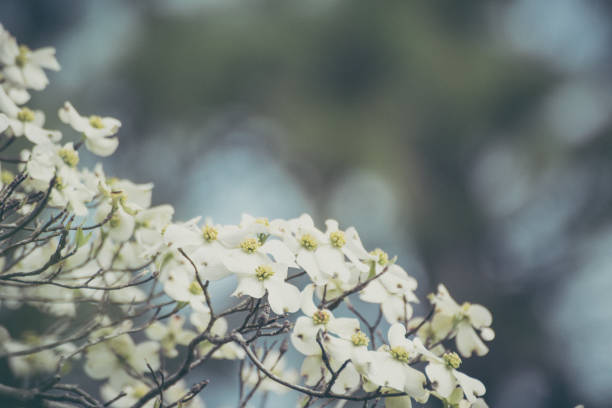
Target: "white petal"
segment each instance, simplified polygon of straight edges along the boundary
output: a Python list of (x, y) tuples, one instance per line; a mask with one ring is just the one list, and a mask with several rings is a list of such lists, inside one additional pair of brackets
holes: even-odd
[(465, 357), (470, 357), (473, 351), (475, 351), (477, 355), (482, 356), (488, 353), (488, 348), (482, 341), (474, 329), (469, 324), (464, 322), (459, 325), (457, 330), (456, 343), (458, 349), (461, 355)]
[(331, 275), (337, 270), (341, 271), (346, 269), (344, 261), (344, 255), (341, 251), (336, 248), (330, 246), (324, 245), (326, 246), (320, 246), (315, 252), (315, 258), (318, 263), (325, 271)]
[(132, 235), (134, 230), (135, 222), (134, 217), (124, 212), (120, 207), (115, 213), (112, 217), (117, 217), (118, 222), (116, 226), (109, 229), (109, 236), (114, 240), (118, 242), (123, 242), (128, 240)]
[(268, 300), (272, 309), (276, 314), (281, 315), (286, 312), (292, 313), (297, 311), (300, 307), (300, 292), (298, 288), (290, 284), (288, 284), (283, 281), (267, 280), (264, 284), (268, 291)]
[(223, 278), (227, 276), (231, 273), (222, 263), (216, 263), (212, 264), (208, 263), (208, 265), (200, 268), (199, 270), (200, 274), (204, 280), (218, 280)]
[(394, 323), (390, 328), (388, 332), (388, 337), (389, 343), (391, 347), (401, 346), (404, 347), (407, 340), (405, 337), (406, 331), (405, 327), (399, 323)]
[(332, 332), (344, 338), (349, 338), (360, 329), (359, 320), (352, 318), (335, 318), (332, 316), (328, 324), (328, 329)]
[(447, 336), (454, 327), (454, 320), (453, 316), (451, 316), (444, 314), (435, 314), (432, 320), (431, 326), (436, 335), (439, 339)]
[(326, 279), (324, 279), (322, 275), (314, 255), (311, 251), (303, 250), (299, 250), (297, 257), (297, 264), (304, 269), (311, 279), (314, 284), (321, 285), (326, 283)]
[(160, 344), (156, 341), (147, 341), (137, 345), (134, 353), (130, 355), (129, 360), (130, 365), (135, 368), (138, 372), (143, 373), (148, 371), (147, 363), (155, 370), (159, 368), (160, 364), (159, 355)]
[(267, 264), (270, 262), (266, 258), (257, 256), (261, 254), (248, 254), (238, 249), (227, 251), (227, 256), (223, 258), (223, 263), (226, 268), (232, 272), (247, 276), (254, 276), (257, 267), (263, 264)]
[(376, 279), (368, 283), (366, 287), (360, 292), (360, 299), (366, 302), (373, 303), (382, 303), (389, 295), (388, 291), (385, 288), (380, 281), (380, 279)]
[(115, 151), (119, 143), (118, 138), (114, 137), (101, 137), (97, 138), (86, 138), (85, 144), (88, 150), (97, 155), (102, 157), (106, 157), (112, 155)]
[(323, 365), (321, 358), (318, 356), (309, 356), (304, 359), (302, 364), (301, 371), (301, 375), (305, 377), (305, 385), (312, 386), (316, 385), (323, 376), (323, 372), (328, 376), (332, 375), (326, 369)]
[(11, 100), (2, 87), (0, 87), (0, 111), (3, 112), (10, 117), (16, 118), (20, 110), (15, 103)]
[(165, 325), (158, 321), (152, 323), (146, 330), (145, 332), (148, 337), (153, 340), (160, 340), (164, 338), (168, 331)]
[(84, 368), (85, 372), (93, 379), (102, 379), (107, 378), (117, 370), (118, 370), (119, 364), (115, 354), (110, 351), (105, 345), (91, 347), (87, 353), (87, 359)]
[(326, 229), (326, 234), (328, 235), (332, 232), (338, 231), (339, 227), (339, 225), (338, 221), (331, 219), (329, 219), (325, 221)]
[(246, 276), (239, 278), (238, 285), (234, 292), (233, 291), (232, 296), (241, 296), (246, 295), (250, 296), (254, 298), (259, 298), (263, 297), (265, 293), (265, 289), (261, 281), (254, 277)]
[(316, 355), (321, 353), (320, 347), (316, 342), (316, 334), (322, 326), (315, 326), (312, 321), (312, 319), (304, 316), (302, 316), (297, 319), (293, 330), (291, 334), (291, 341), (294, 347), (301, 353), (305, 355)]
[(197, 329), (201, 331), (205, 330), (210, 320), (210, 312), (207, 310), (202, 312), (198, 311), (193, 311), (190, 316), (190, 321)]
[(317, 308), (313, 301), (313, 295), (315, 287), (313, 284), (309, 284), (303, 289), (300, 297), (301, 305), (301, 309), (305, 315), (312, 316), (316, 312)]
[(455, 376), (458, 382), (463, 389), (466, 397), (470, 402), (475, 402), (478, 397), (484, 395), (486, 391), (484, 384), (480, 381), (465, 374), (455, 370)]
[(388, 352), (384, 351), (377, 351), (372, 353), (375, 355), (369, 376), (370, 381), (380, 386), (392, 388), (399, 391), (403, 391), (405, 383), (405, 365), (402, 363), (392, 358)]
[(426, 379), (424, 374), (417, 370), (411, 367), (406, 365), (404, 368), (405, 382), (404, 386), (404, 390), (407, 394), (411, 396), (416, 400), (420, 402), (424, 402), (428, 399), (429, 395), (428, 391), (423, 387), (426, 383)]
[(31, 123), (24, 123), (24, 133), (27, 139), (34, 144), (38, 144), (49, 143), (50, 139), (48, 135), (50, 131), (47, 131), (38, 126)]
[(490, 326), (492, 323), (492, 316), (490, 312), (486, 308), (482, 306), (477, 304), (473, 304), (468, 307), (467, 313), (473, 326), (477, 328)]
[(202, 245), (203, 241), (202, 235), (187, 226), (183, 224), (171, 224), (166, 227), (163, 235), (165, 242), (175, 247), (184, 248), (184, 247)]
[(79, 115), (79, 114), (70, 102), (65, 102), (64, 106), (59, 110), (58, 115), (63, 122), (68, 124), (74, 128), (77, 132), (83, 132), (90, 127), (89, 120)]
[(29, 57), (30, 61), (44, 68), (57, 71), (60, 67), (55, 57), (55, 48), (51, 47), (43, 47), (32, 52)]
[(17, 88), (11, 88), (8, 92), (9, 97), (18, 105), (22, 105), (26, 103), (30, 100), (30, 94), (26, 91), (28, 90)]
[(425, 370), (429, 379), (434, 385), (434, 389), (443, 397), (447, 399), (456, 387), (457, 383), (451, 370), (446, 367), (443, 363), (438, 363), (435, 362), (428, 364)]
[(269, 239), (263, 245), (260, 250), (273, 256), (276, 262), (285, 264), (291, 267), (298, 267), (295, 263), (295, 256), (283, 242), (278, 240)]
[(490, 341), (494, 339), (495, 337), (495, 332), (490, 328), (487, 327), (482, 329), (480, 334), (483, 340), (488, 341)]
[(48, 183), (53, 177), (54, 173), (53, 166), (35, 159), (28, 161), (26, 167), (29, 174), (33, 179), (42, 181)]
[(347, 238), (347, 245), (354, 254), (360, 259), (368, 259), (369, 255), (363, 246), (359, 236), (355, 228), (354, 227), (350, 227), (345, 230), (345, 235)]
[(385, 319), (391, 324), (399, 322), (403, 322), (406, 317), (406, 320), (411, 318), (413, 310), (411, 305), (409, 303), (405, 303), (402, 298), (397, 296), (393, 296), (389, 294), (383, 302), (381, 306)]
[(26, 87), (22, 70), (17, 67), (18, 66), (12, 65), (14, 66), (6, 66), (3, 71), (4, 76), (11, 82), (13, 82), (20, 85), (18, 86), (20, 86)]
[(49, 82), (47, 77), (43, 69), (33, 64), (29, 63), (22, 68), (23, 76), (25, 80), (27, 86), (33, 89), (38, 90), (43, 90), (47, 86)]
[[(353, 365), (349, 363), (338, 376), (338, 377), (332, 388), (332, 392), (339, 394), (347, 394), (356, 389), (360, 382), (360, 376)], [(336, 370), (340, 368), (332, 367)]]

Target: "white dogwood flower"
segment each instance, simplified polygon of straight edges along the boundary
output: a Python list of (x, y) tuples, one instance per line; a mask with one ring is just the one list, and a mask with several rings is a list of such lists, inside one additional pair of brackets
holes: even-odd
[[(368, 271), (369, 267), (363, 262), (371, 258), (369, 254), (365, 249), (357, 232), (354, 227), (350, 227), (343, 231), (339, 230), (339, 225), (337, 221), (329, 219), (325, 223), (327, 228), (325, 234), (326, 237), (324, 243), (338, 250), (352, 262), (356, 268), (363, 272)], [(325, 248), (324, 245), (321, 249)]]
[(178, 301), (187, 303), (195, 310), (203, 311), (207, 309), (205, 305), (205, 296), (202, 287), (195, 277), (193, 272), (188, 270), (186, 264), (179, 264), (175, 263), (178, 267), (168, 268), (168, 271), (163, 273), (161, 279), (164, 284), (164, 290), (167, 295)]
[(60, 131), (44, 129), (45, 116), (43, 112), (39, 110), (32, 110), (27, 107), (18, 107), (6, 93), (4, 89), (0, 86), (0, 112), (4, 113), (8, 124), (14, 136), (19, 137), (24, 135), (31, 142), (35, 144), (54, 142), (58, 142), (62, 136)]
[(24, 45), (19, 46), (14, 38), (0, 25), (0, 61), (4, 66), (2, 73), (10, 81), (22, 87), (38, 90), (42, 90), (50, 83), (43, 69), (58, 71), (60, 67), (55, 57), (55, 49), (51, 47), (46, 47), (33, 51)]
[(275, 313), (281, 315), (285, 313), (292, 313), (296, 311), (300, 308), (300, 292), (298, 288), (290, 284), (285, 282), (287, 275), (287, 265), (277, 263), (273, 263), (267, 258), (259, 254), (252, 254), (251, 256), (229, 257), (225, 260), (225, 264), (229, 270), (237, 274), (238, 280), (238, 285), (232, 296), (239, 296), (246, 295), (256, 298), (262, 298), (267, 292), (269, 305)]
[(101, 223), (110, 217), (110, 219), (101, 227), (108, 232), (110, 237), (116, 242), (124, 242), (130, 239), (133, 235), (136, 223), (135, 222), (134, 216), (127, 213), (122, 206), (114, 206), (109, 203), (105, 202), (100, 204), (96, 212), (95, 217), (96, 222)]
[(373, 383), (379, 386), (386, 387), (405, 392), (411, 397), (420, 402), (424, 402), (428, 399), (429, 393), (424, 387), (426, 383), (425, 375), (410, 365), (417, 360), (419, 353), (414, 344), (409, 340), (405, 338), (406, 331), (402, 324), (396, 323), (391, 326), (388, 332), (388, 340), (389, 344), (382, 347), (377, 351), (372, 359), (371, 369), (367, 377)]
[(232, 258), (240, 262), (248, 262), (248, 259), (253, 255), (262, 259), (267, 258), (271, 256), (275, 262), (285, 264), (289, 267), (297, 267), (294, 254), (283, 241), (270, 238), (269, 229), (269, 222), (265, 219), (257, 219), (243, 213), (243, 220), (240, 226), (228, 226), (218, 229), (217, 239), (223, 245), (229, 249), (228, 258)]
[(73, 168), (78, 164), (79, 160), (78, 153), (71, 142), (61, 146), (50, 142), (46, 142), (34, 146), (29, 153), (22, 154), (22, 160), (27, 160), (26, 168), (30, 177), (37, 180), (47, 183), (51, 180), (55, 173), (55, 170), (67, 166)]
[[(455, 338), (456, 345), (458, 350), (463, 357), (470, 357), (474, 351), (479, 357), (487, 354), (488, 348), (482, 340), (489, 341), (493, 339), (495, 335), (490, 326), (492, 322), (492, 315), (486, 308), (480, 305), (466, 302), (460, 306), (450, 295), (448, 291), (444, 285), (439, 284), (437, 294), (429, 296), (431, 302), (436, 308), (436, 313), (432, 321), (432, 328), (443, 337), (447, 335)], [(476, 331), (480, 331), (480, 336)]]
[(422, 356), (428, 363), (425, 369), (427, 376), (431, 382), (436, 394), (444, 400), (451, 404), (457, 404), (465, 397), (470, 403), (475, 402), (477, 398), (485, 394), (486, 390), (484, 384), (478, 380), (468, 376), (457, 370), (462, 362), (461, 358), (454, 352), (446, 352), (440, 357), (425, 348), (419, 339), (414, 339), (414, 345)]
[(362, 375), (366, 375), (369, 371), (373, 354), (368, 349), (368, 345), (370, 340), (364, 332), (359, 329), (348, 336), (346, 332), (338, 337), (328, 335), (323, 337), (323, 343), (329, 355), (332, 359), (341, 363), (350, 359), (352, 366)]
[(324, 309), (318, 309), (314, 304), (313, 299), (314, 285), (310, 284), (305, 287), (301, 295), (301, 306), (302, 312), (307, 316), (301, 316), (297, 319), (291, 335), (291, 341), (295, 348), (301, 353), (305, 355), (315, 355), (320, 353), (320, 347), (316, 340), (318, 331), (328, 331), (345, 338), (349, 338), (355, 333), (359, 332), (359, 320), (352, 318), (335, 318), (331, 311)]
[(188, 345), (189, 343), (196, 335), (193, 331), (184, 329), (183, 326), (185, 321), (184, 317), (175, 314), (169, 318), (168, 324), (165, 325), (159, 321), (153, 322), (145, 331), (146, 335), (153, 340), (159, 341), (164, 355), (171, 358), (178, 356), (176, 345)]
[[(323, 360), (321, 350), (319, 353), (305, 357), (301, 367), (300, 373), (305, 379), (305, 384), (309, 386), (314, 386), (319, 383), (322, 379), (328, 383), (331, 379), (332, 375), (326, 366)], [(337, 378), (331, 389), (333, 393), (342, 394), (349, 394), (355, 391), (359, 386), (361, 378), (353, 365), (349, 363), (340, 373)], [(338, 361), (331, 359), (329, 362), (332, 369), (336, 372), (341, 368), (343, 362)]]
[(360, 299), (366, 302), (380, 304), (386, 320), (390, 323), (404, 322), (412, 317), (413, 309), (410, 303), (418, 303), (418, 299), (414, 293), (417, 286), (416, 280), (407, 274), (404, 269), (394, 263), (386, 265), (387, 270), (378, 277), (370, 282), (360, 293)]
[(228, 276), (230, 272), (223, 262), (226, 257), (227, 249), (218, 241), (219, 231), (223, 231), (224, 227), (208, 223), (201, 228), (197, 224), (201, 218), (197, 217), (184, 223), (174, 223), (167, 226), (163, 232), (163, 239), (167, 247), (184, 250), (193, 262), (197, 265), (198, 272), (203, 280), (217, 280)]
[(162, 233), (168, 226), (171, 222), (174, 214), (174, 208), (169, 205), (162, 205), (144, 209), (138, 212), (135, 217), (136, 227), (135, 238), (141, 249), (141, 257), (148, 259), (154, 256), (160, 251), (164, 242)]
[(118, 139), (114, 137), (121, 125), (120, 121), (111, 117), (102, 117), (95, 115), (85, 117), (80, 115), (70, 102), (65, 102), (64, 106), (59, 111), (59, 117), (64, 123), (68, 124), (76, 131), (82, 133), (85, 137), (85, 144), (88, 150), (99, 156), (105, 157), (111, 155), (116, 149), (118, 145)]
[[(24, 378), (30, 377), (41, 374), (48, 374), (54, 372), (62, 355), (67, 355), (76, 349), (72, 343), (64, 343), (57, 347), (53, 348), (44, 349), (35, 353), (11, 357), (8, 361), (10, 369), (16, 376)], [(18, 352), (53, 343), (57, 340), (54, 336), (49, 336), (41, 337), (31, 332), (29, 332), (24, 335), (23, 341), (12, 340), (5, 334), (5, 338), (2, 342), (2, 348), (8, 352)]]
[(140, 343), (136, 345), (130, 336), (126, 333), (108, 340), (94, 345), (88, 348), (86, 352), (86, 361), (84, 368), (87, 375), (94, 379), (103, 379), (115, 376), (124, 370), (124, 364), (126, 364), (138, 373), (143, 373), (148, 371), (147, 362), (154, 370), (159, 368), (160, 362), (158, 352), (161, 344), (155, 341), (148, 341)]
[(23, 105), (27, 103), (31, 98), (31, 96), (28, 91), (20, 86), (7, 81), (1, 84), (0, 85), (4, 90), (9, 97), (15, 104), (19, 105)]

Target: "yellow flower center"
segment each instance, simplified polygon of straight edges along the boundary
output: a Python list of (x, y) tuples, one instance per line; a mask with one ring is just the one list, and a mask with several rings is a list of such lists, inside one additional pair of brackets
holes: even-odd
[(356, 346), (367, 346), (369, 342), (369, 340), (367, 336), (362, 331), (358, 331), (351, 336), (351, 342)]
[(251, 254), (255, 252), (259, 247), (259, 242), (257, 239), (253, 238), (248, 238), (244, 240), (240, 243), (240, 245), (241, 249), (246, 253)]
[(198, 282), (194, 280), (195, 281), (192, 281), (188, 289), (191, 294), (196, 295), (202, 295), (203, 293), (203, 291), (201, 287)]
[(268, 218), (262, 217), (264, 218), (257, 218), (255, 221), (256, 223), (261, 224), (265, 226), (270, 226)]
[(330, 313), (324, 310), (318, 310), (316, 311), (315, 311), (312, 317), (313, 322), (317, 325), (324, 325), (328, 323), (330, 319)]
[(118, 228), (121, 223), (121, 219), (119, 215), (120, 214), (114, 213), (109, 222), (110, 227), (113, 228)]
[(34, 112), (30, 109), (26, 107), (24, 107), (18, 112), (17, 117), (17, 119), (23, 122), (30, 122), (34, 121), (35, 117), (35, 116)]
[(104, 125), (101, 117), (96, 115), (93, 115), (89, 117), (89, 122), (92, 127), (97, 129), (101, 129), (104, 128)]
[(450, 352), (443, 355), (443, 359), (447, 366), (452, 367), (450, 368), (457, 369), (461, 365), (462, 361), (458, 354), (454, 352)]
[(465, 321), (469, 321), (468, 311), (472, 304), (468, 302), (464, 302), (461, 306), (461, 310), (459, 311), (455, 317), (456, 322)]
[(404, 363), (409, 363), (410, 359), (410, 354), (404, 347), (400, 346), (397, 346), (390, 349), (390, 354), (391, 354), (393, 358)]
[(22, 44), (19, 48), (19, 53), (15, 58), (15, 64), (21, 68), (23, 68), (26, 64), (28, 60), (28, 54), (30, 53), (30, 49), (26, 46)]
[(256, 268), (255, 272), (257, 279), (261, 281), (265, 280), (269, 278), (275, 274), (274, 270), (268, 265), (261, 265)]
[(211, 242), (217, 240), (218, 236), (218, 230), (211, 226), (207, 225), (202, 229), (204, 238), (207, 242)]
[(300, 241), (301, 246), (310, 251), (312, 251), (316, 249), (318, 245), (317, 241), (316, 240), (312, 235), (308, 234), (304, 234), (301, 238)]
[(14, 174), (11, 172), (7, 170), (2, 170), (0, 174), (0, 178), (2, 183), (4, 184), (8, 184), (13, 181), (14, 177)]
[(55, 183), (55, 187), (58, 191), (62, 191), (65, 187), (65, 185), (61, 176), (57, 176), (56, 179)]
[(71, 167), (76, 167), (79, 161), (79, 157), (78, 154), (75, 150), (68, 148), (61, 148), (58, 153), (59, 157), (63, 160), (65, 164)]
[(389, 258), (387, 253), (381, 249), (380, 248), (376, 248), (376, 249), (370, 252), (370, 254), (378, 258), (377, 261), (379, 265), (384, 266), (389, 262)]
[(340, 231), (335, 231), (330, 233), (330, 238), (331, 244), (335, 247), (339, 248), (343, 247), (346, 243), (344, 232)]

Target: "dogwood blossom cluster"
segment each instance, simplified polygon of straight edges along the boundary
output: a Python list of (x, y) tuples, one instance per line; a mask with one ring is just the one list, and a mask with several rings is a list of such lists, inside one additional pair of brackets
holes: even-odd
[[(220, 359), (240, 361), (240, 406), (247, 406), (255, 391), (281, 393), (293, 390), (301, 394), (299, 402), (303, 407), (335, 399), (341, 402), (384, 399), (387, 407), (410, 407), (436, 397), (447, 407), (486, 407), (484, 383), (462, 372), (462, 359), (485, 355), (494, 336), (491, 313), (482, 305), (456, 302), (442, 284), (430, 297), (431, 311), (424, 317), (415, 316), (417, 281), (382, 249), (366, 249), (355, 227), (342, 228), (336, 220), (327, 220), (320, 229), (307, 214), (289, 220), (260, 218), (244, 214), (238, 224), (224, 225), (200, 217), (183, 222), (175, 220), (172, 205), (152, 206), (152, 186), (106, 175), (101, 164), (88, 168), (79, 167), (80, 155), (109, 156), (118, 148), (119, 119), (79, 111), (68, 101), (56, 110), (63, 129), (47, 129), (43, 111), (30, 104), (30, 92), (43, 90), (48, 83), (46, 70), (59, 70), (54, 48), (31, 49), (19, 43), (0, 25), (0, 152), (17, 154), (15, 160), (1, 157), (0, 212), (0, 312), (6, 317), (36, 310), (42, 323), (0, 326), (0, 356), (6, 359), (17, 384), (36, 384), (23, 398), (59, 400), (77, 406), (146, 407), (179, 406), (196, 408), (205, 406), (199, 392), (216, 381), (189, 376), (196, 368)], [(85, 391), (77, 384), (63, 385), (62, 380), (75, 365), (99, 386), (96, 390)], [(231, 300), (222, 295), (223, 281), (232, 282)]]

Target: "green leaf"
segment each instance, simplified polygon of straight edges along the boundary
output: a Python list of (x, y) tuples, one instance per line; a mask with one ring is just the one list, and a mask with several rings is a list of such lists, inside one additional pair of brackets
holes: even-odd
[(76, 242), (77, 248), (79, 248), (87, 243), (92, 235), (92, 231), (87, 234), (83, 232), (82, 228), (78, 227), (76, 234)]

